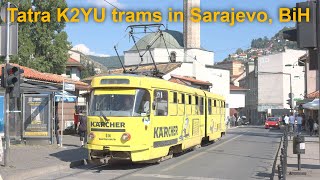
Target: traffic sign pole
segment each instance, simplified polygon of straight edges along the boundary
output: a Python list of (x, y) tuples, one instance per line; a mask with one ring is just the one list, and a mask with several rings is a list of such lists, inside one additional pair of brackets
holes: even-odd
[[(6, 21), (7, 29), (7, 39), (6, 48), (7, 46), (6, 51), (6, 59), (5, 57), (6, 63), (9, 63), (10, 59), (9, 55), (10, 51), (10, 13), (7, 9), (6, 13), (7, 11), (7, 23)], [(9, 3), (11, 2), (8, 2), (8, 6), (7, 7), (9, 8), (11, 4)]]
[[(317, 62), (318, 75), (320, 75), (320, 34), (319, 30), (320, 32), (320, 26), (319, 28), (320, 24), (320, 0), (317, 0), (316, 11), (316, 17), (317, 21), (316, 22), (317, 26), (316, 30), (317, 42), (317, 58), (318, 64)], [(320, 136), (319, 129), (318, 127), (319, 141), (319, 164), (320, 162)], [(320, 110), (318, 110), (318, 125), (320, 125)]]
[[(5, 126), (5, 140), (4, 159), (4, 166), (8, 166), (10, 151), (10, 133), (9, 135), (10, 130), (9, 109), (10, 99), (9, 95), (8, 88), (6, 88), (5, 93), (5, 120), (4, 118)], [(8, 65), (10, 60), (10, 55), (9, 57), (10, 49), (10, 13), (9, 11), (5, 11), (7, 12), (7, 23), (6, 21), (7, 29), (7, 39), (6, 48), (7, 46), (6, 52), (6, 56), (5, 61), (6, 59), (6, 65)], [(8, 2), (8, 6), (6, 7), (10, 7), (10, 2)], [(6, 68), (3, 69), (6, 70)]]

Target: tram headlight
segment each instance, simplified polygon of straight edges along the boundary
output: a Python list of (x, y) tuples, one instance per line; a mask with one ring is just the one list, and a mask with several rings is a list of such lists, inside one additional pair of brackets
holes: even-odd
[(131, 135), (128, 133), (124, 133), (121, 138), (123, 141), (129, 141), (131, 139)]
[(95, 134), (92, 132), (90, 132), (88, 136), (89, 139), (93, 140), (95, 138)]

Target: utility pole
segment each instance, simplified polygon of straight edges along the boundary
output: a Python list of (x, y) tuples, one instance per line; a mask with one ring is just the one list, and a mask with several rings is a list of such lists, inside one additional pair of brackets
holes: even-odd
[[(317, 69), (318, 73), (318, 77), (320, 77), (320, 31), (319, 33), (320, 29), (320, 0), (317, 0), (316, 11), (316, 17), (317, 21), (316, 22), (316, 29), (317, 45), (317, 61), (318, 61), (317, 65), (318, 65)], [(320, 110), (318, 110), (318, 123), (320, 126)], [(320, 162), (320, 134), (319, 136), (319, 164)]]
[[(4, 132), (5, 137), (5, 141), (4, 158), (4, 166), (8, 166), (10, 151), (10, 129), (9, 110), (10, 99), (9, 95), (8, 88), (6, 88), (5, 91), (5, 101), (4, 99), (5, 107), (4, 105), (5, 109), (4, 111), (5, 113), (4, 125), (5, 123), (5, 134)], [(6, 60), (6, 65), (9, 64), (10, 60), (10, 55), (9, 57), (10, 51), (10, 13), (9, 11), (5, 11), (7, 12), (7, 18), (6, 22), (7, 28), (7, 34), (6, 51), (6, 55), (5, 62)], [(7, 4), (8, 9), (11, 5), (11, 4), (9, 1)], [(6, 70), (5, 67), (4, 70)]]

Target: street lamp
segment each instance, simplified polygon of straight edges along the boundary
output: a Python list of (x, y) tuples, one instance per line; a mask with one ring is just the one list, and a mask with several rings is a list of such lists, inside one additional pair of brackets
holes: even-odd
[(305, 87), (304, 92), (304, 98), (308, 97), (307, 96), (307, 68), (306, 63), (300, 60), (297, 61), (292, 64), (286, 64), (285, 67), (290, 67), (294, 68), (296, 66), (302, 66), (298, 64), (303, 64), (304, 68), (304, 85), (305, 85), (304, 89)]

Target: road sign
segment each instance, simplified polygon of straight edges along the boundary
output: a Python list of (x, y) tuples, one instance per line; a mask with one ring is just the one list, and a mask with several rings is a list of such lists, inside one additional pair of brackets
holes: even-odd
[[(10, 46), (9, 55), (16, 55), (18, 52), (18, 24), (16, 23), (10, 25), (10, 38), (9, 36), (10, 42)], [(6, 47), (7, 39), (7, 30), (6, 25), (1, 25), (0, 30), (0, 56), (4, 56), (6, 55), (6, 51), (7, 45)]]
[[(0, 16), (3, 22), (6, 22), (7, 20), (7, 10), (8, 4), (5, 4), (5, 5), (1, 7), (1, 11)], [(10, 3), (10, 8), (17, 8), (17, 6), (12, 3)], [(14, 16), (15, 20), (16, 20), (18, 15), (18, 11), (15, 11)]]
[(64, 86), (64, 90), (69, 91), (75, 91), (75, 84), (67, 83), (65, 83)]

